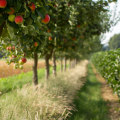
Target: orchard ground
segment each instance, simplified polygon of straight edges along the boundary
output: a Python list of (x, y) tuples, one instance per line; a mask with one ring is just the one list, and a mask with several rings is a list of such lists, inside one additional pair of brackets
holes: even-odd
[[(22, 88), (23, 85), (27, 84), (31, 84), (32, 82), (32, 75), (33, 77), (32, 73), (33, 74), (31, 70), (32, 70), (32, 66), (33, 62), (32, 60), (28, 60), (28, 61), (25, 65), (24, 63), (24, 68), (23, 70), (19, 69), (14, 69), (14, 68), (13, 64), (12, 64), (8, 66), (5, 62), (4, 60), (0, 60), (0, 78), (1, 76), (0, 81), (0, 95), (2, 95), (3, 94), (11, 91), (18, 88)], [(38, 65), (38, 74), (39, 82), (43, 82), (40, 80), (45, 77), (45, 64), (43, 60), (39, 60)], [(60, 70), (59, 61), (58, 64), (57, 69), (58, 71)], [(50, 74), (52, 74), (52, 67), (50, 67)], [(52, 65), (52, 62), (50, 62), (50, 65)]]
[[(0, 60), (0, 78), (2, 78), (6, 77), (11, 76), (22, 73), (23, 71), (25, 73), (32, 70), (33, 60), (28, 60), (26, 64), (24, 64), (24, 69), (20, 70), (22, 69), (14, 69), (14, 64), (7, 65), (5, 61), (6, 60)], [(45, 64), (44, 59), (43, 61), (42, 59), (38, 61), (38, 68), (44, 68), (45, 66)]]
[[(1, 86), (0, 86), (5, 93), (6, 90), (6, 94), (3, 94), (0, 98), (0, 107), (2, 111), (0, 113), (0, 119), (3, 120), (17, 119), (18, 120), (26, 119), (27, 120), (31, 119), (46, 120), (46, 119), (53, 120), (64, 119), (68, 119), (68, 115), (70, 120), (119, 120), (119, 112), (120, 108), (118, 98), (117, 96), (114, 96), (112, 91), (108, 86), (104, 79), (96, 72), (94, 67), (93, 69), (90, 64), (88, 64), (88, 61), (82, 61), (77, 67), (67, 71), (63, 73), (59, 72), (57, 78), (55, 78), (51, 76), (47, 84), (47, 87), (45, 86), (44, 81), (44, 61), (39, 61), (39, 63), (43, 68), (42, 68), (38, 70), (39, 78), (39, 85), (37, 86), (37, 90), (29, 84), (26, 84), (33, 80), (32, 79), (32, 72), (27, 72), (27, 70), (32, 70), (28, 66), (32, 64), (32, 61), (28, 61), (28, 62), (25, 67), (27, 73), (21, 73), (21, 74), (6, 78), (3, 78), (0, 80), (4, 79), (4, 81), (8, 79), (10, 79), (9, 80), (8, 84), (1, 84)], [(17, 88), (13, 90), (11, 83), (13, 84), (13, 81), (16, 81), (16, 83), (21, 84), (23, 80), (23, 82), (22, 86)], [(5, 68), (5, 64), (3, 60), (1, 62), (3, 66), (4, 69)], [(10, 85), (11, 89), (9, 92), (7, 91)], [(11, 65), (11, 70), (13, 66)], [(11, 71), (8, 69), (7, 67), (8, 71)], [(52, 74), (52, 69), (51, 72)], [(19, 73), (18, 71), (17, 74)]]
[[(72, 111), (74, 108), (72, 102), (75, 96), (77, 91), (84, 85), (82, 84), (86, 81), (82, 78), (85, 78), (87, 71), (86, 67), (88, 62), (87, 61), (83, 61), (75, 68), (62, 73), (60, 71), (59, 73), (57, 77), (57, 78), (52, 77), (48, 80), (47, 85), (48, 86), (44, 87), (44, 83), (40, 83), (37, 87), (37, 90), (33, 87), (30, 85), (26, 85), (21, 89), (17, 89), (5, 94), (0, 97), (0, 107), (2, 110), (1, 114), (0, 112), (0, 117), (2, 120), (13, 119), (20, 120), (24, 119), (29, 120), (29, 119), (48, 120), (57, 120), (60, 118), (66, 119), (71, 113), (71, 109)], [(27, 76), (24, 76), (24, 78), (25, 80)], [(43, 81), (44, 79), (43, 80), (39, 78), (40, 81)], [(78, 70), (82, 70), (81, 72)], [(5, 112), (6, 110), (6, 114)]]

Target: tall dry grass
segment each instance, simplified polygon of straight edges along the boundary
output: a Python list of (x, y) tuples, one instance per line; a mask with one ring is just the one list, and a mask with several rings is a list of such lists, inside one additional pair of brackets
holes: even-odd
[(15, 91), (5, 95), (0, 98), (0, 120), (66, 120), (71, 114), (71, 110), (74, 110), (73, 100), (76, 94), (78, 89), (84, 85), (85, 79), (83, 79), (86, 75), (87, 70), (86, 72), (87, 61), (82, 61), (76, 68), (66, 71), (68, 72), (63, 73), (59, 73), (59, 76), (58, 74), (57, 78), (52, 77), (48, 80), (46, 84), (39, 84), (36, 88), (32, 86), (25, 86), (21, 89)]
[[(24, 69), (20, 70), (22, 69), (16, 69), (14, 68), (14, 64), (12, 64), (8, 65), (5, 61), (6, 60), (0, 60), (0, 78), (4, 78), (18, 74), (22, 73), (23, 71), (25, 73), (32, 70), (33, 60), (28, 60), (26, 64), (24, 64)], [(44, 68), (45, 66), (44, 60), (39, 60), (38, 63), (38, 68)]]

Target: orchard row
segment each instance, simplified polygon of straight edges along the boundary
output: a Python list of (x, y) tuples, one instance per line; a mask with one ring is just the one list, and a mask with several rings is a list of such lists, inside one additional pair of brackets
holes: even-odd
[(34, 74), (34, 78), (33, 80), (36, 85), (38, 83), (37, 78), (37, 63), (39, 57), (45, 58), (46, 66), (46, 74), (48, 79), (49, 73), (49, 59), (53, 58), (54, 68), (56, 72), (56, 58), (63, 59), (74, 59), (78, 60), (82, 57), (92, 52), (100, 49), (100, 35), (105, 32), (110, 28), (109, 17), (107, 14), (108, 10), (107, 6), (112, 0), (107, 1), (101, 0), (97, 1), (91, 0), (93, 1), (73, 0), (60, 0), (62, 1), (54, 0), (0, 0), (0, 39), (1, 43), (0, 48), (4, 55), (7, 59), (8, 64), (14, 63), (16, 68), (22, 68), (22, 65), (27, 62), (27, 58), (34, 58), (34, 64), (33, 68)]
[(105, 52), (101, 52), (97, 53), (92, 56), (92, 61), (95, 66), (97, 69), (101, 74), (107, 81), (108, 83), (114, 91), (115, 92), (119, 95), (117, 96), (120, 96), (120, 91), (119, 93), (120, 89), (120, 49), (117, 50)]

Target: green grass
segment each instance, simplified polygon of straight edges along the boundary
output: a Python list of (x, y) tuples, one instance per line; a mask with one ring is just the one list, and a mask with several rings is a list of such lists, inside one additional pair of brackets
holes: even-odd
[[(56, 78), (51, 76), (47, 83), (47, 85), (48, 86), (44, 87), (44, 82), (43, 83), (38, 85), (37, 90), (35, 86), (27, 85), (24, 86), (20, 89), (16, 89), (1, 96), (0, 97), (0, 120), (61, 120), (66, 120), (66, 118), (69, 114), (72, 109), (73, 109), (72, 102), (73, 99), (79, 87), (83, 85), (83, 81), (80, 79), (79, 79), (81, 75), (79, 73), (79, 69), (80, 71), (82, 67), (77, 67), (74, 69), (72, 69), (62, 73), (60, 71)], [(41, 81), (43, 81), (45, 80), (42, 78), (43, 80), (39, 80)], [(20, 79), (23, 80), (23, 79), (24, 78)]]
[[(30, 72), (18, 74), (19, 75), (12, 76), (5, 78), (1, 78), (0, 81), (0, 92), (2, 92), (2, 94), (7, 93), (13, 90), (18, 88), (22, 88), (23, 85), (27, 84), (31, 84), (32, 83), (32, 79), (33, 73), (31, 70)], [(38, 69), (38, 78), (39, 82), (43, 82), (41, 81), (45, 76), (45, 68), (40, 68), (42, 69)], [(60, 66), (58, 64), (57, 69), (57, 71), (60, 70)], [(50, 67), (50, 74), (52, 74), (52, 67)]]
[(75, 112), (73, 112), (73, 114), (71, 118), (68, 120), (111, 120), (108, 117), (108, 108), (105, 101), (101, 98), (101, 88), (100, 90), (101, 85), (97, 80), (94, 73), (93, 73), (91, 65), (89, 63), (88, 68), (88, 72), (87, 81), (84, 87), (79, 91), (78, 92), (78, 96), (74, 101), (77, 111)]

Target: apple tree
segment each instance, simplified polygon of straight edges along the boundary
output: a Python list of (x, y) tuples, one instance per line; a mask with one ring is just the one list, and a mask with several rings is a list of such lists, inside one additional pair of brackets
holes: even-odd
[(42, 26), (46, 26), (46, 24), (48, 24), (50, 20), (50, 16), (47, 14), (49, 6), (49, 2), (46, 0), (47, 1), (31, 0), (16, 0), (0, 0), (0, 39), (1, 43), (0, 47), (4, 53), (8, 60), (7, 59), (8, 64), (14, 63), (15, 64), (15, 68), (22, 68), (22, 65), (27, 62), (27, 59), (25, 58), (31, 58), (31, 56), (34, 60), (33, 71), (33, 81), (36, 86), (38, 83), (37, 69), (38, 57), (38, 53), (40, 53), (41, 47), (41, 43), (44, 32), (44, 30), (42, 33)]

